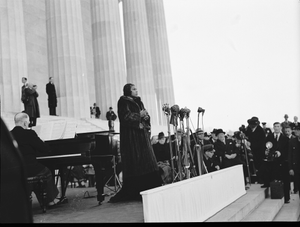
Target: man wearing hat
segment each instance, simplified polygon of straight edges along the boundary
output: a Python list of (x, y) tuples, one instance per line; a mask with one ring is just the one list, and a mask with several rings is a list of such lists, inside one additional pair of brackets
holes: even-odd
[(158, 141), (157, 143), (152, 145), (153, 149), (158, 165), (162, 179), (165, 185), (172, 182), (172, 171), (170, 165), (170, 156), (169, 145), (170, 144), (166, 143), (166, 139), (164, 133), (162, 132), (161, 131), (158, 135)]
[(294, 176), (294, 193), (298, 193), (296, 192), (299, 191), (299, 198), (300, 196), (299, 186), (300, 178), (300, 125), (299, 125), (294, 128), (295, 136), (295, 138), (290, 139), (289, 143), (288, 158), (289, 174), (292, 176)]
[(285, 120), (281, 123), (282, 131), (282, 132), (285, 136), (285, 129), (286, 127), (291, 125), (293, 123), (287, 119), (289, 118), (288, 114), (285, 114), (284, 117)]
[(162, 132), (161, 131), (158, 135), (158, 141), (155, 145), (154, 143), (153, 146), (154, 153), (156, 157), (157, 161), (165, 161), (170, 159), (169, 145), (166, 143), (166, 139), (164, 133)]
[(217, 138), (216, 133), (215, 135), (217, 129), (214, 128), (212, 132), (211, 131), (211, 136), (209, 140), (211, 144), (214, 144), (217, 140)]
[(232, 139), (226, 139), (225, 137), (225, 133), (222, 129), (218, 129), (217, 131), (216, 129), (216, 135), (218, 139), (217, 140), (215, 144), (216, 154), (220, 159), (221, 163), (221, 165), (220, 165), (222, 169), (225, 168), (233, 166), (241, 163), (239, 155), (237, 152), (236, 148), (235, 143)]
[(109, 110), (106, 114), (106, 118), (108, 121), (109, 131), (114, 131), (114, 121), (116, 120), (117, 116), (114, 112), (112, 107), (109, 107)]
[(253, 117), (250, 119), (248, 119), (248, 125), (245, 132), (246, 137), (247, 135), (248, 141), (252, 144), (250, 145), (253, 156), (254, 166), (256, 170), (257, 179), (258, 183), (263, 183), (262, 177), (260, 174), (260, 168), (263, 162), (263, 160), (265, 156), (265, 148), (266, 150), (265, 144), (265, 140), (266, 138), (265, 133), (263, 129), (260, 125), (260, 121), (257, 117)]
[(220, 168), (218, 164), (216, 163), (214, 158), (213, 157), (215, 153), (214, 146), (213, 144), (203, 145), (203, 161), (205, 166), (203, 166), (204, 168), (205, 169), (201, 172), (206, 172), (208, 173), (219, 170)]
[(210, 144), (210, 142), (203, 137), (205, 137), (205, 133), (204, 132), (201, 128), (197, 128), (195, 132), (196, 140), (196, 141), (201, 147), (205, 145)]
[(204, 139), (204, 132), (201, 128), (197, 128), (194, 135), (196, 135), (195, 136), (191, 142), (191, 149), (193, 152), (193, 158), (195, 163), (195, 167), (197, 172), (199, 171), (198, 162), (195, 160), (199, 160), (197, 158), (197, 154), (199, 154), (199, 152), (204, 145), (210, 144), (210, 141)]

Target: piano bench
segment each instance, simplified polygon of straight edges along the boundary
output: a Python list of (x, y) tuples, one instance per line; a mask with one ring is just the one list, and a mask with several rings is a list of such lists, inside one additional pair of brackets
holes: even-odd
[(29, 200), (32, 205), (32, 195), (33, 189), (37, 188), (40, 193), (39, 197), (41, 198), (41, 201), (39, 201), (43, 212), (44, 213), (46, 212), (47, 202), (47, 176), (35, 176), (33, 177), (29, 177), (28, 176), (27, 181), (29, 188), (29, 194), (30, 192), (29, 199)]

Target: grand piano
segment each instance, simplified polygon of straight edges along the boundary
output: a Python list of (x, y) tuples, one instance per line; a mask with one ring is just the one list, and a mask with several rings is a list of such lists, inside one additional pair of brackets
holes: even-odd
[(109, 157), (111, 155), (117, 155), (117, 142), (113, 135), (119, 134), (108, 131), (95, 131), (97, 132), (76, 133), (75, 138), (69, 139), (50, 140), (45, 142), (49, 147), (51, 151), (51, 155), (38, 156), (37, 159), (52, 171), (53, 176), (55, 176), (55, 170), (58, 170), (58, 179), (60, 179), (61, 189), (61, 197), (59, 198), (62, 204), (68, 202), (66, 195), (67, 187), (69, 183), (68, 178), (71, 169), (66, 167), (70, 166), (92, 164), (95, 170), (96, 179), (97, 197), (99, 204), (104, 200), (103, 194), (104, 182), (107, 166), (107, 161), (105, 161), (105, 157)]

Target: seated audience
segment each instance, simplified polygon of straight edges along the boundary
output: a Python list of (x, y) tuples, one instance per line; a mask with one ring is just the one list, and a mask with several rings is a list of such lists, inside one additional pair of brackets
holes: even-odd
[(202, 173), (208, 173), (216, 171), (220, 169), (220, 166), (216, 163), (214, 158), (213, 157), (215, 153), (214, 146), (213, 144), (203, 145), (203, 163), (204, 161), (203, 169)]
[(214, 145), (215, 145), (216, 155), (217, 153), (218, 157), (221, 157), (221, 169), (233, 166), (239, 164), (241, 164), (240, 158), (235, 146), (235, 142), (231, 139), (226, 139), (225, 137), (225, 133), (222, 129), (218, 129), (216, 132), (216, 134), (218, 138)]
[(164, 183), (165, 184), (172, 183), (172, 170), (170, 166), (170, 154), (169, 145), (170, 144), (166, 143), (166, 139), (163, 132), (160, 132), (158, 135), (158, 141), (157, 143), (152, 145), (153, 147), (153, 149), (157, 162), (161, 176)]
[(193, 158), (196, 171), (198, 175), (200, 174), (199, 172), (198, 155), (200, 152), (203, 146), (211, 143), (210, 140), (206, 139), (205, 140), (205, 135), (204, 131), (200, 128), (197, 128), (195, 132), (193, 137), (191, 138), (193, 139), (191, 142), (191, 149), (193, 153)]
[[(47, 176), (47, 191), (48, 209), (52, 208), (58, 204), (55, 200), (59, 192), (55, 184), (50, 170), (46, 167), (37, 161), (36, 157), (40, 154), (46, 153), (50, 153), (48, 146), (40, 139), (34, 130), (29, 129), (29, 116), (25, 113), (17, 113), (14, 118), (15, 126), (11, 132), (13, 136), (17, 142), (21, 153), (24, 159), (25, 167), (28, 177), (41, 176)], [(39, 193), (38, 189), (34, 188), (33, 190), (36, 195), (39, 202), (41, 203), (40, 193)]]

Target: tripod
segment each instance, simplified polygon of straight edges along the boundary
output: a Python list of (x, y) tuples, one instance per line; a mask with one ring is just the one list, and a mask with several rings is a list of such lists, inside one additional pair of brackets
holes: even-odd
[[(116, 193), (121, 189), (122, 185), (122, 183), (121, 183), (117, 174), (116, 167), (116, 159), (115, 155), (104, 155), (107, 157), (111, 157), (112, 162), (112, 166), (113, 172), (112, 174), (105, 183), (104, 186), (105, 187), (114, 193)], [(111, 180), (112, 179), (114, 179), (114, 189), (111, 189), (108, 184)]]

